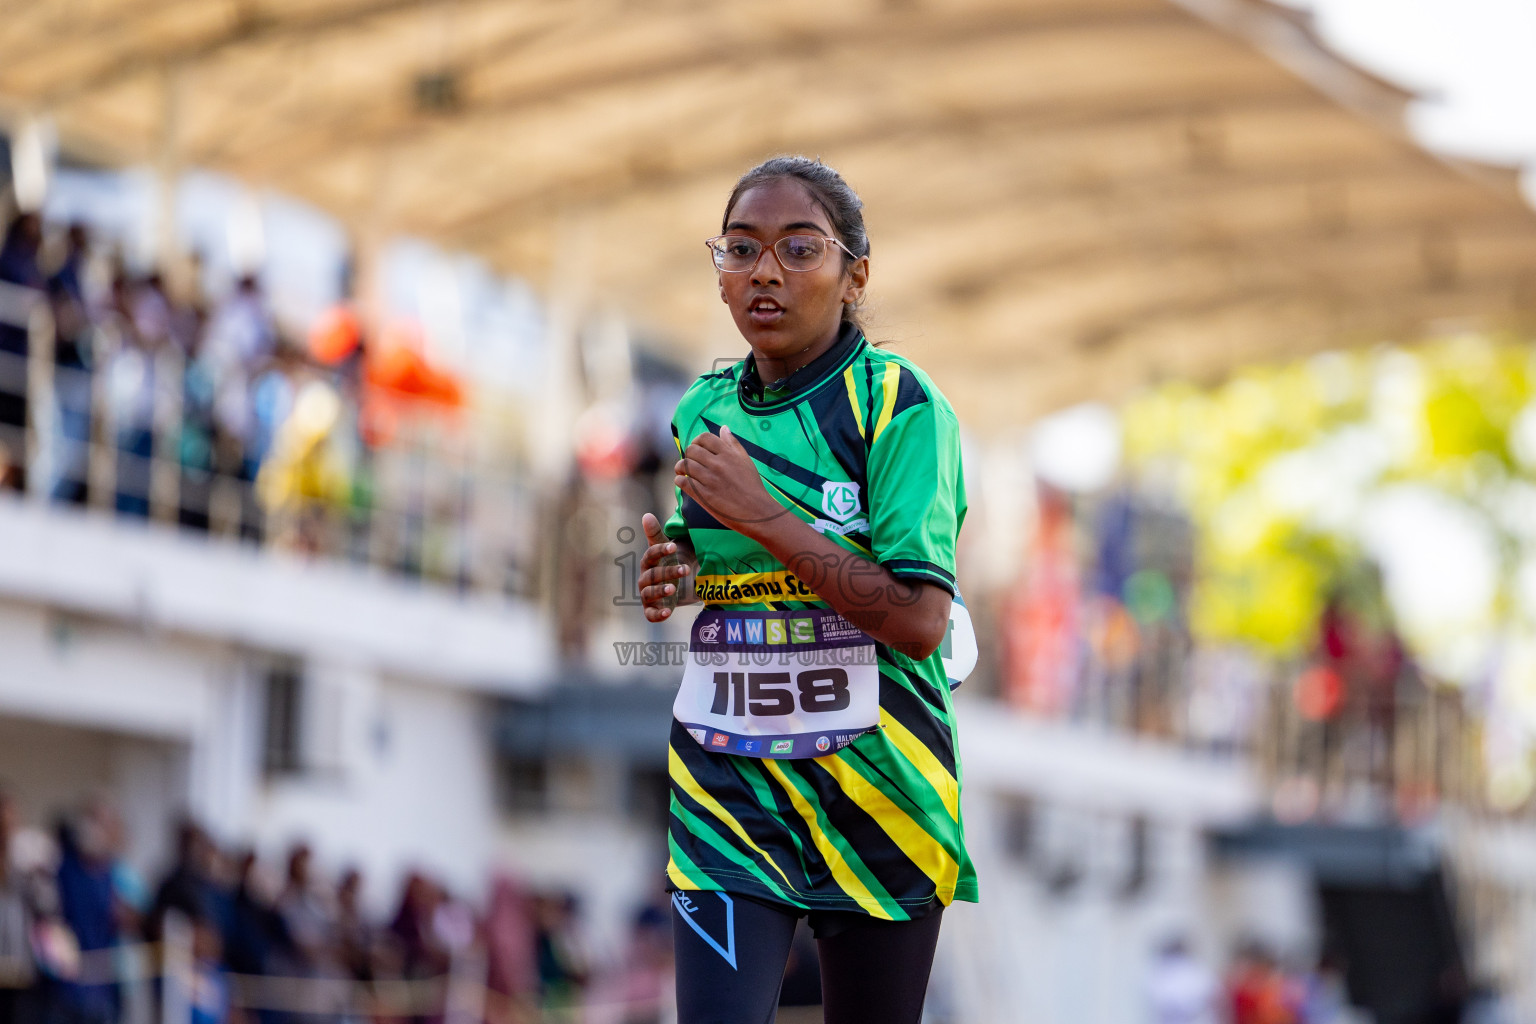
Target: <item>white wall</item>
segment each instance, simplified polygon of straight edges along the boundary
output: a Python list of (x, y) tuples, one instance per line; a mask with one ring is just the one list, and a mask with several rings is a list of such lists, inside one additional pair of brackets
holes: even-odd
[[(0, 780), (10, 774), (30, 812), (43, 815), (97, 787), (108, 787), (131, 819), (140, 868), (159, 870), (170, 819), (187, 807), (226, 842), (251, 842), (275, 857), (297, 838), (310, 840), (324, 869), (357, 863), (368, 872), (379, 909), (396, 897), (398, 877), (414, 866), (429, 870), (466, 895), (482, 891), (497, 848), (487, 693), (535, 692), (551, 679), (552, 647), (539, 615), (527, 604), (457, 594), (340, 564), (312, 563), (146, 524), (0, 498), (0, 713), (15, 724), (9, 735), (0, 730)], [(265, 696), (260, 666), (275, 656), (299, 656), (305, 664), (306, 692), (317, 695), (306, 717), (317, 770), (301, 778), (267, 780), (261, 767)]]
[(0, 713), (30, 716), (41, 720), (186, 741), (204, 729), (210, 713), (208, 682), (210, 673), (228, 655), (214, 646), (184, 639), (176, 640), (114, 622), (53, 611), (45, 607), (0, 598)]
[(0, 597), (125, 622), (147, 630), (211, 639), (256, 649), (354, 661), (387, 671), (415, 674), (442, 684), (521, 694), (543, 686), (554, 664), (550, 629), (533, 605), (485, 596), (459, 596), (444, 588), (409, 583), (374, 569), (263, 551), (154, 524), (122, 520), (69, 508), (45, 507), (0, 495)]
[[(979, 873), (981, 904), (955, 904), (947, 911), (933, 983), (933, 1000), (942, 1020), (989, 1024), (1028, 1020), (1036, 1024), (1134, 1024), (1146, 1020), (1145, 985), (1152, 954), (1162, 940), (1181, 934), (1213, 970), (1223, 968), (1237, 922), (1222, 906), (1244, 883), (1240, 869), (1218, 869), (1208, 862), (1204, 834), (1215, 825), (1242, 820), (1258, 807), (1258, 791), (1244, 764), (1186, 753), (1162, 744), (1075, 725), (1031, 719), (993, 704), (961, 701), (958, 706), (967, 848)], [(1125, 893), (1131, 818), (1148, 820), (1148, 876), (1140, 892)], [(1009, 850), (1008, 819), (1020, 797), (1028, 800), (1033, 827), (1027, 854)], [(1069, 887), (1053, 892), (1046, 879), (1061, 866), (1075, 867), (1081, 878)], [(1279, 907), (1286, 920), (1306, 919), (1307, 908)], [(1271, 885), (1264, 893), (1283, 901), (1294, 893)]]
[(179, 794), (185, 785), (186, 749), (181, 745), (25, 719), (0, 717), (0, 782), (16, 801), (24, 825), (50, 833), (57, 816), (79, 807), (87, 796), (102, 794), (115, 802), (134, 827), (129, 830), (127, 861), (141, 873), (152, 874), (163, 865), (169, 848), (167, 831), (163, 826), (180, 808)]
[(608, 814), (578, 815), (531, 819), (508, 824), (501, 833), (498, 860), (519, 878), (538, 888), (577, 892), (582, 898), (580, 922), (588, 953), (600, 960), (615, 961), (624, 949), (633, 915), (646, 902), (659, 898), (664, 889), (665, 849), (656, 832), (629, 824), (620, 810)]
[(328, 772), (266, 783), (253, 778), (243, 819), (225, 824), (254, 839), (261, 850), (277, 855), (301, 837), (314, 847), (321, 871), (335, 872), (353, 863), (363, 869), (369, 882), (368, 900), (381, 911), (394, 900), (402, 874), (417, 867), (444, 879), (458, 893), (477, 897), (483, 892), (494, 857), (497, 819), (486, 711), (478, 695), (398, 680), (377, 680), (366, 714), (358, 716), (361, 743), (353, 761)]

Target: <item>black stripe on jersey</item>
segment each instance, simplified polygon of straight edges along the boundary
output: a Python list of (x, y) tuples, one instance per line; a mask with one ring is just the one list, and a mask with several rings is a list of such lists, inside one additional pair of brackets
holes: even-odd
[(913, 813), (927, 817), (923, 810), (922, 803), (899, 782), (888, 774), (854, 744), (847, 748), (862, 763), (873, 773), (879, 777), (894, 792), (898, 794), (910, 805), (910, 809), (903, 808), (911, 817)]
[(706, 373), (699, 376), (698, 380), (708, 380), (717, 379), (735, 382), (735, 371), (738, 364), (734, 364), (716, 372)]
[[(941, 714), (947, 714), (942, 695), (935, 685), (920, 674), (904, 667), (886, 645), (876, 643), (877, 661), (893, 670), (907, 686), (902, 688), (899, 683), (892, 679), (892, 688), (905, 689), (931, 706), (933, 710)], [(887, 688), (882, 686), (882, 707), (884, 702), (884, 694)], [(882, 673), (882, 679), (888, 678), (887, 673)]]
[(956, 577), (936, 564), (921, 560), (893, 559), (880, 563), (895, 575), (900, 575), (906, 571), (921, 572), (934, 575), (948, 582), (952, 588)]
[(730, 528), (720, 522), (686, 493), (681, 493), (681, 510), (684, 522), (690, 530), (695, 529), (711, 529), (726, 530)]
[[(732, 765), (729, 755), (708, 753), (691, 738), (685, 736), (686, 744), (693, 745), (691, 750), (674, 735), (682, 726), (675, 724), (670, 748), (677, 753), (703, 792), (714, 799), (770, 857), (774, 854), (771, 842), (765, 844), (764, 811), (755, 793)], [(758, 853), (742, 845), (728, 824), (686, 791), (674, 780), (669, 788), (678, 802), (700, 819), (710, 824), (725, 841), (751, 860), (766, 874), (780, 883), (774, 864), (787, 870), (787, 866), (777, 861), (769, 863)], [(794, 887), (801, 887), (792, 872), (787, 872)], [(783, 817), (782, 808), (778, 816)]]
[(929, 396), (915, 375), (907, 367), (902, 366), (899, 373), (896, 398), (892, 412), (893, 420), (906, 410), (929, 401)]
[[(734, 435), (746, 452), (758, 461), (815, 492), (820, 493), (827, 479), (797, 465), (780, 455), (762, 447), (732, 431)], [(711, 432), (718, 436), (721, 425), (705, 417), (700, 417)]]
[[(809, 826), (794, 806), (778, 781), (761, 766), (761, 762), (752, 759), (740, 758), (743, 763), (741, 772), (755, 771), (759, 784), (773, 797), (774, 807), (769, 810), (776, 815), (776, 823), (785, 828), (798, 842), (798, 860), (793, 863), (798, 870), (797, 877), (803, 876), (810, 881), (810, 873), (805, 870), (807, 864), (818, 864), (825, 868)], [(825, 880), (831, 883), (830, 870), (825, 869)]]
[(816, 791), (818, 806), (822, 808), (832, 829), (842, 836), (887, 893), (919, 893), (933, 888), (933, 883), (890, 836), (880, 823), (846, 793), (831, 774), (813, 759), (781, 761), (781, 766), (796, 773)]
[(919, 696), (896, 682), (883, 677), (880, 698), (882, 709), (909, 731), (953, 776), (955, 769), (954, 737), (951, 727), (928, 710)]
[(817, 430), (849, 481), (858, 483), (862, 491), (867, 494), (867, 463), (868, 453), (845, 388), (839, 389), (824, 389), (811, 399), (810, 404), (815, 417)]
[(866, 384), (866, 401), (865, 420), (866, 430), (864, 440), (866, 450), (872, 447), (874, 430), (876, 419), (874, 373), (872, 360), (866, 359), (864, 365)]

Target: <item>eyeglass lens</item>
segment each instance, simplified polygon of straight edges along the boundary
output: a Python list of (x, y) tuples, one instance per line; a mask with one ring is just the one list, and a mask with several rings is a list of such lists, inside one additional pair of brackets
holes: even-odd
[[(785, 269), (791, 271), (809, 271), (817, 269), (823, 264), (828, 246), (823, 238), (812, 235), (788, 235), (776, 241), (773, 246), (776, 256)], [(751, 236), (727, 235), (716, 239), (712, 246), (716, 267), (727, 272), (744, 272), (752, 269), (761, 255), (763, 244)]]

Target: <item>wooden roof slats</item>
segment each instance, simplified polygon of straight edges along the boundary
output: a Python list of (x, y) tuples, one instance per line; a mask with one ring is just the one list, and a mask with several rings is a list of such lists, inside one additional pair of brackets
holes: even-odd
[(408, 231), (481, 254), (500, 267), (545, 282), (557, 260), (588, 274), (580, 288), (705, 360), (741, 347), (717, 298), (700, 239), (717, 229), (720, 204), (738, 173), (774, 151), (812, 152), (841, 168), (866, 199), (875, 257), (870, 313), (879, 332), (925, 363), (976, 427), (1018, 422), (1076, 397), (1111, 396), (1162, 374), (1210, 375), (1237, 361), (1411, 330), (1450, 317), (1516, 323), (1536, 309), (1536, 224), (1508, 172), (1433, 158), (1410, 143), (1401, 124), (1409, 93), (1336, 58), (1297, 11), (1263, 0), (656, 0), (148, 0), (0, 0), (0, 113), (52, 112), (69, 146), (128, 159), (208, 166), (309, 199), (371, 235)]

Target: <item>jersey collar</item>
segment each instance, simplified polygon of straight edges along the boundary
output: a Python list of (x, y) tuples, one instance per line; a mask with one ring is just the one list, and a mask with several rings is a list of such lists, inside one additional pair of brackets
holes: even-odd
[(753, 413), (776, 411), (803, 398), (833, 376), (842, 372), (864, 345), (864, 334), (855, 324), (845, 322), (832, 346), (818, 357), (790, 374), (787, 384), (779, 391), (765, 392), (757, 368), (754, 354), (747, 355), (737, 389), (740, 403), (744, 410)]

